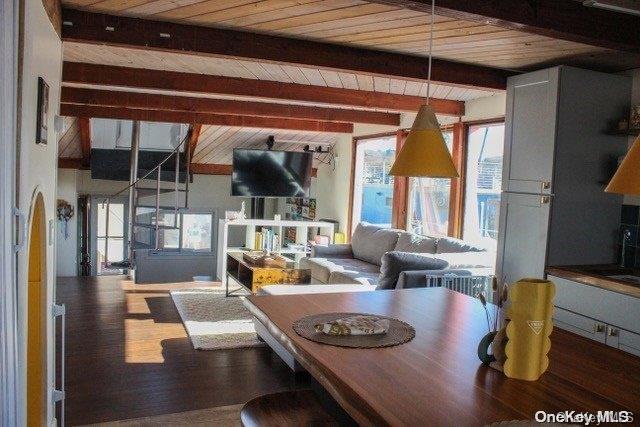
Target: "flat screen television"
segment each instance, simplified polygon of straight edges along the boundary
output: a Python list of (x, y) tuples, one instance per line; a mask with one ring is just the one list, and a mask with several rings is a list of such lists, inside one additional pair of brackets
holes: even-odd
[(232, 196), (255, 197), (308, 197), (312, 170), (313, 152), (298, 152), (251, 149), (233, 149)]

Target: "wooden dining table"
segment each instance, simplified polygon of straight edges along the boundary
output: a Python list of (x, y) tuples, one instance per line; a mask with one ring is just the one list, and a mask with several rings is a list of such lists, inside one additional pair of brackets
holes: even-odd
[[(508, 420), (534, 420), (537, 412), (556, 413), (567, 411), (632, 411), (640, 423), (640, 358), (556, 328), (551, 334), (550, 367), (536, 382), (508, 378), (501, 372), (481, 364), (477, 356), (477, 344), (487, 332), (487, 323), (481, 303), (474, 298), (442, 288), (417, 289), (331, 294), (308, 294), (248, 297), (257, 318), (359, 425), (461, 425), (479, 425)], [(339, 347), (313, 342), (298, 335), (292, 328), (293, 322), (312, 313), (348, 312), (369, 313), (393, 317), (411, 324), (417, 333), (412, 341), (394, 347), (363, 349)]]

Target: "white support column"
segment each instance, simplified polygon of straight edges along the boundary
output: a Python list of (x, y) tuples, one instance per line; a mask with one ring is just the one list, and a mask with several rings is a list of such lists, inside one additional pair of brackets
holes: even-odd
[[(14, 250), (15, 238), (15, 216), (10, 214), (16, 204), (15, 186), (16, 180), (16, 152), (17, 76), (18, 0), (5, 0), (0, 5), (0, 80), (0, 157), (0, 229), (0, 425), (7, 426), (22, 425), (21, 413), (16, 396), (22, 395), (17, 376), (18, 369), (17, 344), (17, 299), (16, 254)], [(19, 227), (27, 227), (23, 222)]]

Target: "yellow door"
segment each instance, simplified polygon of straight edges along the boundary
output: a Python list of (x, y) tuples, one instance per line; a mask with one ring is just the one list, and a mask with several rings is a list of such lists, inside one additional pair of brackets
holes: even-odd
[(41, 194), (37, 194), (34, 204), (29, 243), (28, 275), (27, 340), (27, 420), (28, 426), (44, 426), (46, 422), (46, 329), (47, 325), (46, 316), (46, 224), (43, 199)]

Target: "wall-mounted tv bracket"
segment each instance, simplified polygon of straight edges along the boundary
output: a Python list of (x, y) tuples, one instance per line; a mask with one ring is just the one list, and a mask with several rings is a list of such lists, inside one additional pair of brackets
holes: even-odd
[(266, 143), (268, 150), (272, 150), (274, 146), (275, 142), (275, 138), (273, 135), (269, 135), (267, 139)]
[(330, 149), (329, 148), (325, 149), (324, 150), (322, 146), (316, 146), (315, 149), (311, 150), (310, 145), (305, 145), (303, 149), (306, 152), (313, 152), (319, 154), (326, 154), (330, 153)]

